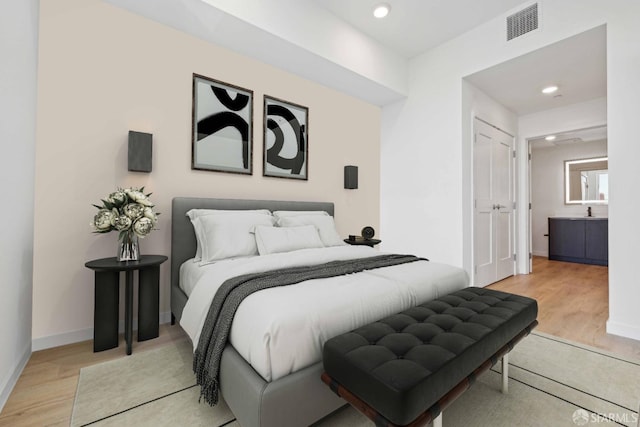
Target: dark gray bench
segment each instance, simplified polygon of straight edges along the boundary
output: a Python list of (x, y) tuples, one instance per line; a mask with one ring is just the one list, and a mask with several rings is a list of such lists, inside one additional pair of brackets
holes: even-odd
[(537, 302), (530, 298), (482, 288), (466, 288), (328, 340), (323, 347), (324, 373), (321, 378), (335, 392), (380, 426), (418, 426), (433, 421), (435, 426), (442, 425), (441, 411), (470, 386), (478, 375), (491, 367), (502, 357), (503, 363), (503, 392), (507, 392), (508, 364), (508, 353), (515, 343), (528, 334), (537, 324)]

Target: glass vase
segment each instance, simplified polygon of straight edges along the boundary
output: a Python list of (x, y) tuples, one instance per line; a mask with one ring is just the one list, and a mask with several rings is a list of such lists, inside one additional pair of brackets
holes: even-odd
[(126, 232), (128, 233), (123, 233), (121, 239), (119, 239), (117, 257), (118, 261), (139, 261), (139, 248), (138, 237), (135, 233), (131, 232)]

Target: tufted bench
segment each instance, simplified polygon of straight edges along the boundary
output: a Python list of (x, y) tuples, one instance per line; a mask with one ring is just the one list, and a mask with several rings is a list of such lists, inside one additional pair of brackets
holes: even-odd
[(434, 425), (441, 425), (441, 411), (472, 384), (476, 376), (488, 369), (503, 356), (503, 392), (506, 392), (507, 382), (508, 353), (515, 343), (528, 334), (537, 323), (537, 303), (533, 299), (488, 289), (470, 287), (444, 296), (328, 340), (323, 347), (324, 372), (322, 378), (334, 391), (379, 425), (390, 426), (422, 425), (434, 420)]

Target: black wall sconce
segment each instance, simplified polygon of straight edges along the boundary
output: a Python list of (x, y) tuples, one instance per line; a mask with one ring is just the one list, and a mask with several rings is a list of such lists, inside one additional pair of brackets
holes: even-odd
[(358, 189), (358, 167), (356, 166), (349, 165), (344, 167), (344, 189)]
[(152, 172), (152, 134), (133, 131), (129, 131), (128, 138), (128, 170), (138, 172)]

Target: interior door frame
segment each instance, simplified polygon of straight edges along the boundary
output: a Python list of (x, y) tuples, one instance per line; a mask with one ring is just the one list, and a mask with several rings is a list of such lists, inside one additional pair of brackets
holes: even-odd
[(523, 141), (526, 148), (527, 156), (526, 160), (522, 166), (525, 170), (522, 175), (527, 181), (524, 186), (525, 192), (523, 200), (528, 204), (526, 211), (526, 234), (523, 236), (518, 235), (516, 239), (526, 239), (526, 247), (528, 250), (529, 259), (526, 265), (526, 270), (518, 271), (518, 265), (516, 265), (516, 271), (520, 274), (529, 274), (533, 272), (533, 257), (532, 259), (533, 249), (532, 208), (533, 204), (532, 197), (532, 187), (533, 183), (531, 178), (532, 166), (532, 140), (540, 139), (547, 135), (569, 133), (585, 130), (595, 129), (609, 126), (607, 121), (589, 126), (568, 129), (554, 130), (541, 134), (531, 135), (522, 135), (518, 137)]
[(532, 255), (533, 251), (533, 240), (532, 217), (532, 148), (531, 139), (528, 139), (526, 144), (527, 150), (526, 173), (527, 181), (527, 199), (528, 203), (526, 211), (527, 223), (527, 233), (525, 237), (527, 240), (528, 257), (529, 259), (526, 271), (522, 273), (529, 274), (533, 272), (533, 259)]

